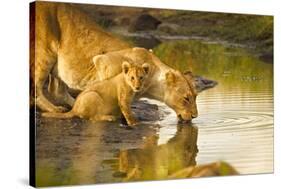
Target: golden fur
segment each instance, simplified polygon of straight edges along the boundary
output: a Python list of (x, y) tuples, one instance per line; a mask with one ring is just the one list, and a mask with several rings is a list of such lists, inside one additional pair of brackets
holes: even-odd
[[(51, 72), (58, 78), (62, 80), (69, 87), (73, 89), (83, 90), (89, 80), (95, 80), (95, 69), (92, 63), (92, 57), (99, 54), (121, 49), (128, 48), (128, 44), (118, 39), (103, 31), (88, 17), (83, 12), (78, 10), (71, 5), (60, 3), (36, 2), (35, 7), (36, 11), (35, 24), (35, 74), (36, 96), (36, 103), (43, 110), (51, 112), (60, 112), (64, 108), (53, 105), (45, 96), (43, 92), (43, 87)], [(71, 105), (73, 104), (73, 98), (64, 90), (64, 100), (65, 102)], [(54, 91), (48, 91), (51, 93)]]
[[(196, 99), (196, 93), (189, 78), (185, 78), (183, 74), (169, 67), (163, 63), (151, 52), (142, 48), (134, 48), (99, 28), (93, 20), (81, 11), (77, 9), (72, 5), (60, 3), (36, 2), (36, 9), (35, 30), (36, 34), (35, 41), (35, 79), (32, 79), (36, 87), (36, 103), (43, 111), (52, 112), (61, 112), (65, 110), (64, 108), (53, 104), (45, 95), (43, 91), (44, 84), (46, 84), (49, 76), (49, 82), (48, 93), (55, 99), (73, 106), (74, 101), (73, 97), (69, 94), (69, 90), (76, 90), (81, 91), (86, 89), (92, 83), (116, 76), (121, 72), (122, 62), (127, 59), (131, 59), (141, 65), (147, 62), (151, 67), (147, 79), (144, 84), (144, 88), (143, 92), (139, 93), (137, 97), (146, 97), (156, 99), (164, 102), (176, 111), (180, 118), (184, 120), (189, 120), (197, 116)], [(168, 72), (173, 77), (165, 77)], [(184, 98), (188, 98), (187, 102), (183, 103)], [(174, 91), (182, 91), (178, 94)]]
[(145, 63), (150, 65), (150, 70), (148, 74), (148, 79), (144, 82), (144, 86), (145, 90), (138, 94), (136, 98), (142, 97), (146, 97), (154, 99), (165, 102), (168, 106), (175, 110), (180, 120), (182, 121), (186, 120), (187, 121), (197, 116), (196, 98), (197, 94), (191, 77), (185, 76), (180, 72), (172, 69), (164, 64), (151, 52), (143, 48), (136, 48), (138, 47), (117, 51), (112, 52), (101, 55), (95, 56), (92, 60), (96, 66), (96, 71), (98, 79), (103, 80), (111, 77), (115, 75), (120, 72), (122, 61), (123, 61), (129, 58), (132, 59), (139, 64)]
[(144, 64), (141, 66), (127, 62), (123, 62), (122, 68), (123, 72), (110, 79), (94, 83), (81, 93), (77, 98), (71, 111), (66, 113), (43, 113), (43, 116), (48, 117), (66, 118), (70, 118), (76, 116), (83, 118), (89, 119), (93, 121), (112, 121), (116, 120), (116, 116), (120, 116), (120, 109), (128, 124), (132, 126), (136, 124), (136, 121), (132, 113), (130, 105), (134, 96), (135, 92), (141, 92), (143, 85), (143, 81), (147, 78), (147, 74), (149, 69), (149, 64)]

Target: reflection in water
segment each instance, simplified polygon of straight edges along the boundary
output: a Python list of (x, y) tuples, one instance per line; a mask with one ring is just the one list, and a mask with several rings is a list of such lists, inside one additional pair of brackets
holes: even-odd
[(199, 114), (198, 118), (194, 119), (192, 125), (178, 126), (175, 113), (162, 104), (159, 104), (160, 121), (144, 121), (135, 130), (127, 130), (114, 123), (101, 123), (93, 124), (85, 120), (72, 119), (68, 120), (61, 120), (41, 118), (37, 120), (36, 143), (36, 183), (40, 186), (120, 182), (128, 180), (145, 180), (162, 179), (190, 165), (200, 165), (212, 162), (225, 161), (234, 166), (240, 174), (273, 172), (273, 65), (264, 63), (241, 49), (235, 49), (216, 44), (205, 44), (195, 41), (166, 42), (157, 47), (154, 51), (163, 61), (182, 71), (190, 70), (197, 74), (218, 81), (218, 87), (200, 93), (197, 99)]
[(160, 129), (158, 125), (145, 124), (140, 126), (133, 131), (118, 127), (118, 125), (113, 123), (108, 124), (104, 123), (93, 124), (86, 121), (77, 120), (55, 121), (48, 119), (42, 119), (42, 125), (38, 128), (37, 143), (37, 159), (36, 163), (37, 173), (37, 185), (42, 186), (82, 184), (112, 182), (118, 182), (127, 181), (123, 177), (127, 175), (127, 179), (138, 180), (146, 180), (166, 178), (170, 174), (183, 168), (190, 165), (195, 165), (195, 159), (197, 152), (197, 129), (191, 125), (181, 126), (176, 126), (177, 132), (167, 143), (159, 146), (157, 144), (158, 137), (157, 132)]
[(119, 157), (119, 171), (126, 173), (127, 177), (125, 180), (148, 180), (163, 179), (179, 170), (192, 165), (196, 164), (195, 158), (198, 151), (197, 148), (197, 135), (198, 133), (196, 128), (191, 126), (185, 125), (187, 126), (177, 126), (177, 131), (174, 137), (170, 139), (167, 143), (159, 146), (157, 144), (157, 137), (153, 136), (145, 139), (145, 143), (143, 148), (139, 149), (135, 149), (121, 150)]
[(193, 124), (199, 128), (198, 144), (199, 152), (197, 158), (197, 164), (203, 164), (220, 160), (227, 161), (236, 168), (241, 174), (260, 173), (268, 173), (273, 171), (273, 64), (268, 64), (261, 61), (254, 56), (239, 48), (231, 48), (223, 46), (219, 44), (208, 44), (195, 41), (182, 41), (174, 42), (164, 43), (155, 49), (156, 54), (165, 62), (169, 63), (169, 65), (182, 71), (190, 70), (199, 75), (218, 81), (218, 86), (212, 89), (202, 92), (197, 99), (199, 114), (198, 118), (194, 119)]

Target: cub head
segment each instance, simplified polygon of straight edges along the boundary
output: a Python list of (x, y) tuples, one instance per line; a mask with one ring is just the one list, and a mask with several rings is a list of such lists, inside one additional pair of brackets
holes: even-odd
[(180, 122), (187, 122), (191, 120), (192, 118), (196, 118), (198, 115), (196, 103), (196, 98), (197, 94), (193, 84), (179, 72), (177, 71), (168, 71), (165, 75), (166, 88), (165, 93), (164, 99), (165, 103), (173, 109), (176, 113)]
[(125, 77), (125, 80), (130, 87), (131, 87), (134, 92), (139, 92), (142, 90), (144, 82), (148, 75), (150, 69), (150, 65), (146, 63), (139, 65), (125, 61), (122, 64), (122, 71)]

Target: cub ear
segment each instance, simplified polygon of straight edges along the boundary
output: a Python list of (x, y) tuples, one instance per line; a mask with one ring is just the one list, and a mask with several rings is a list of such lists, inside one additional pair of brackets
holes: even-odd
[(100, 61), (100, 58), (101, 60), (104, 55), (97, 55), (93, 57), (92, 60), (93, 64), (97, 65), (96, 64)]
[(144, 70), (146, 74), (148, 74), (150, 69), (150, 65), (148, 63), (144, 63), (142, 66), (142, 67)]
[(128, 73), (129, 69), (131, 66), (131, 64), (129, 62), (125, 61), (122, 63), (122, 70), (126, 75)]
[(171, 71), (167, 72), (165, 75), (167, 84), (169, 85), (173, 85), (176, 81), (176, 77), (175, 74)]

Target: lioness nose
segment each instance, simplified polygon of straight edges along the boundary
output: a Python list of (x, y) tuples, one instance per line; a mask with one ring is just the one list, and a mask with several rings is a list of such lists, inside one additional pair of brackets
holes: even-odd
[(136, 87), (136, 90), (140, 90), (140, 87)]

